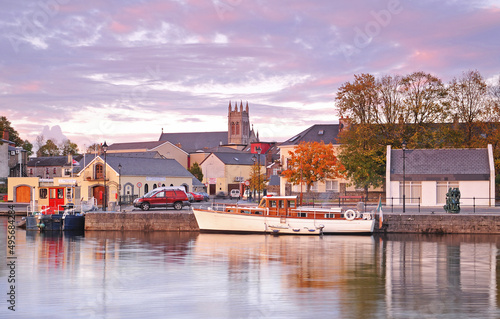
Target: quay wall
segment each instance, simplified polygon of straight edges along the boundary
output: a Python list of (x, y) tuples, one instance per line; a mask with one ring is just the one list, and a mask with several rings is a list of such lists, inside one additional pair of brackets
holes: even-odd
[[(382, 229), (379, 229), (379, 221), (377, 216), (374, 232), (379, 233), (410, 233), (433, 234), (500, 234), (500, 215), (462, 214), (384, 214)], [(198, 232), (199, 228), (193, 213), (184, 211), (178, 212), (170, 212), (160, 211), (158, 212), (97, 212), (87, 213), (85, 219), (85, 230), (106, 231), (167, 231)]]
[(200, 231), (193, 212), (129, 212), (125, 213), (119, 212), (93, 212), (85, 214), (85, 230), (108, 231), (195, 231)]
[(500, 215), (462, 214), (392, 214), (388, 215), (384, 215), (382, 228), (379, 229), (378, 215), (374, 232), (399, 233), (411, 233), (434, 234), (500, 234)]

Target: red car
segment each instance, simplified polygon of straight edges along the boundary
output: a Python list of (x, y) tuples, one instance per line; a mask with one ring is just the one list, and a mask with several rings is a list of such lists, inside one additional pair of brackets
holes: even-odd
[(200, 194), (191, 192), (189, 193), (193, 196), (194, 200), (194, 201), (199, 202), (204, 200), (204, 196)]
[(153, 189), (153, 190), (146, 194), (142, 197), (135, 199), (133, 203), (134, 207), (138, 207), (144, 210), (149, 210), (150, 208), (161, 207), (172, 207), (177, 210), (181, 210), (183, 206), (190, 206), (190, 203), (188, 199), (187, 194), (181, 188), (163, 187)]

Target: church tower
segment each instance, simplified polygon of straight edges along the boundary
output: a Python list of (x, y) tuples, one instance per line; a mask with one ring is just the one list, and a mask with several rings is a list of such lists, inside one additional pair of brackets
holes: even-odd
[(249, 118), (249, 111), (248, 102), (246, 102), (245, 110), (241, 101), (240, 103), (239, 110), (237, 102), (235, 102), (234, 107), (234, 111), (230, 100), (228, 110), (228, 144), (247, 145), (251, 143), (252, 141), (253, 132), (251, 132)]

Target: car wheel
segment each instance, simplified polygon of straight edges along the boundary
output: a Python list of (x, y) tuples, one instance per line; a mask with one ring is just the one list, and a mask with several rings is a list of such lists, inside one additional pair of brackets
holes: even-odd
[(180, 202), (175, 202), (173, 207), (174, 207), (175, 210), (181, 210), (182, 208), (182, 203)]
[(150, 204), (146, 202), (141, 204), (141, 209), (145, 211), (149, 210), (150, 206)]

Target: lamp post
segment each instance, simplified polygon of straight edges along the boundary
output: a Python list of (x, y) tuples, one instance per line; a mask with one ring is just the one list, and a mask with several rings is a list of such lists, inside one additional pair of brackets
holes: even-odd
[[(254, 154), (251, 159), (253, 159), (251, 160), (255, 163), (257, 160), (256, 155)], [(255, 191), (255, 186), (254, 189)]]
[(120, 211), (121, 209), (121, 172), (122, 166), (120, 162), (118, 166), (119, 173), (119, 177), (118, 194), (118, 204), (120, 207)]
[(260, 187), (261, 189), (260, 178), (261, 173), (260, 168), (260, 163), (261, 151), (262, 151), (261, 147), (257, 146), (255, 149), (257, 152), (259, 156), (258, 157), (258, 203), (260, 203), (261, 196), (260, 195)]
[(405, 168), (405, 163), (406, 159), (405, 152), (407, 148), (407, 144), (405, 140), (404, 139), (402, 143), (403, 159), (403, 213), (405, 213), (405, 191), (406, 185)]
[(106, 154), (108, 147), (106, 140), (102, 146), (102, 149), (104, 153), (104, 167), (103, 171), (104, 183), (104, 195), (103, 197), (104, 201), (103, 206), (103, 210), (106, 211), (107, 209), (107, 198), (106, 179), (106, 171), (107, 165), (106, 158)]

